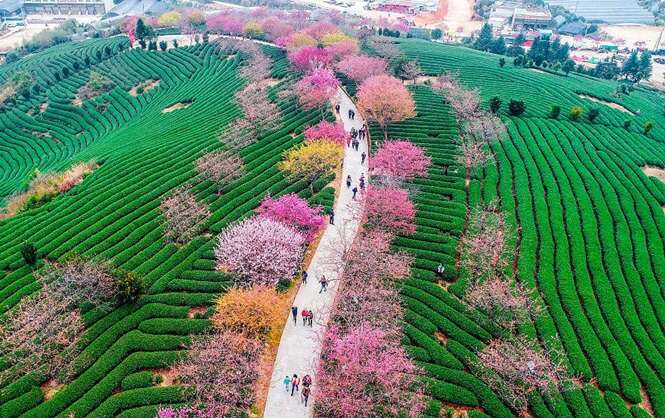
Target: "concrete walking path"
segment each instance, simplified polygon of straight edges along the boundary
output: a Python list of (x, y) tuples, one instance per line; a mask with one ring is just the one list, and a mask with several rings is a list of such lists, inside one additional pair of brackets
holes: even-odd
[[(351, 147), (345, 147), (345, 151), (340, 192), (334, 205), (335, 225), (327, 225), (308, 270), (309, 277), (306, 284), (302, 283), (292, 306), (298, 306), (298, 318), (295, 324), (289, 311), (289, 318), (283, 332), (275, 361), (263, 418), (289, 418), (312, 417), (314, 397), (310, 396), (307, 408), (301, 401), (300, 392), (291, 395), (290, 387), (288, 393), (283, 383), (285, 376), (297, 374), (300, 379), (308, 373), (312, 377), (314, 389), (317, 384), (316, 371), (320, 355), (322, 339), (339, 282), (342, 251), (344, 247), (350, 245), (359, 227), (360, 191), (357, 196), (358, 200), (353, 200), (351, 189), (355, 186), (360, 189), (358, 184), (361, 173), (365, 173), (367, 183), (367, 160), (361, 165), (361, 152), (369, 154), (366, 139), (361, 141), (358, 152)], [(364, 125), (352, 100), (340, 89), (333, 101), (340, 104), (340, 113), (337, 117), (342, 121), (347, 132), (354, 128), (358, 130)], [(314, 312), (313, 327), (303, 326), (301, 313), (305, 308)], [(320, 292), (320, 285), (318, 281), (323, 274), (329, 281), (327, 292)], [(348, 119), (348, 109), (355, 110), (355, 120)], [(348, 174), (352, 179), (352, 186), (348, 189), (345, 184)], [(304, 389), (301, 383), (300, 390)]]

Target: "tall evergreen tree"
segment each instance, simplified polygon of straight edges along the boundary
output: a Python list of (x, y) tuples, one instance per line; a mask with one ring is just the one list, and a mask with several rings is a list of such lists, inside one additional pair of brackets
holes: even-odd
[(493, 40), (492, 29), (490, 24), (485, 23), (482, 27), (480, 34), (478, 38), (474, 43), (473, 47), (476, 49), (486, 51), (490, 50)]
[(640, 81), (637, 79), (640, 69), (640, 65), (637, 51), (632, 51), (628, 59), (623, 63), (622, 70), (622, 75), (627, 78), (635, 82)]
[(507, 52), (507, 55), (517, 57), (525, 54), (525, 49), (521, 46), (526, 40), (525, 36), (521, 33), (514, 39), (514, 40)]
[(500, 37), (493, 41), (490, 48), (490, 52), (502, 55), (506, 53), (506, 45), (503, 36), (500, 36)]
[(651, 52), (645, 51), (641, 53), (639, 61), (639, 67), (638, 76), (639, 80), (645, 79), (645, 80), (650, 78), (652, 74)]

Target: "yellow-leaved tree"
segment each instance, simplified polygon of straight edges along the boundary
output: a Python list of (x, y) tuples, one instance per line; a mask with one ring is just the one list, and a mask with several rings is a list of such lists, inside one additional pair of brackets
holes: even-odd
[(261, 286), (257, 285), (250, 288), (232, 288), (217, 300), (216, 312), (212, 318), (213, 325), (220, 329), (234, 332), (249, 338), (256, 339), (268, 342), (279, 338), (280, 330), (280, 325), (287, 307), (286, 299), (278, 294), (273, 286)]
[(172, 11), (161, 14), (158, 19), (159, 26), (165, 27), (176, 26), (180, 22), (181, 18), (181, 14), (176, 11)]
[(296, 180), (304, 179), (310, 184), (310, 188), (313, 193), (313, 182), (322, 176), (333, 174), (340, 164), (343, 158), (344, 151), (342, 146), (330, 140), (320, 140), (302, 144), (287, 151), (284, 160), (280, 162), (279, 169), (283, 171), (287, 177)]

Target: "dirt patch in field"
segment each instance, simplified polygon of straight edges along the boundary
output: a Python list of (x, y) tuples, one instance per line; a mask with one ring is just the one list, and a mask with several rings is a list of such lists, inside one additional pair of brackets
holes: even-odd
[(641, 168), (645, 175), (649, 176), (650, 177), (655, 177), (662, 181), (663, 182), (665, 182), (665, 168), (661, 168), (647, 165), (642, 167)]
[(71, 104), (77, 107), (81, 107), (83, 102), (81, 98), (77, 97), (76, 97), (72, 100)]
[(188, 318), (192, 319), (196, 317), (198, 315), (196, 314), (205, 315), (209, 307), (205, 306), (197, 306), (189, 309), (188, 314)]
[(620, 104), (599, 99), (595, 97), (586, 95), (584, 94), (578, 94), (579, 97), (597, 103), (599, 103), (612, 108), (623, 112), (634, 116), (635, 114)]
[(443, 345), (447, 345), (449, 339), (447, 335), (446, 335), (441, 331), (439, 330), (434, 333), (435, 338)]
[(160, 369), (153, 369), (151, 370), (154, 374), (159, 376), (162, 378), (162, 382), (157, 386), (164, 387), (169, 386), (173, 386), (177, 376), (174, 370), (170, 368), (164, 368)]
[(643, 399), (639, 406), (649, 413), (650, 416), (654, 417), (655, 415), (650, 399), (643, 385), (640, 386), (640, 391), (642, 399)]
[(40, 387), (43, 393), (45, 400), (49, 400), (59, 391), (64, 387), (64, 384), (59, 384), (55, 379), (51, 379), (41, 385)]
[(176, 110), (183, 109), (190, 107), (193, 103), (193, 100), (185, 100), (187, 101), (183, 101), (175, 103), (167, 107), (162, 110), (162, 113), (168, 113), (172, 112)]
[(150, 79), (143, 82), (142, 82), (132, 88), (129, 92), (130, 95), (136, 97), (139, 93), (138, 91), (141, 87), (143, 90), (141, 94), (145, 93), (155, 88), (159, 85), (161, 80), (157, 79), (158, 80)]
[(39, 108), (40, 113), (44, 113), (47, 109), (49, 105), (50, 104), (46, 101), (47, 102), (42, 103)]

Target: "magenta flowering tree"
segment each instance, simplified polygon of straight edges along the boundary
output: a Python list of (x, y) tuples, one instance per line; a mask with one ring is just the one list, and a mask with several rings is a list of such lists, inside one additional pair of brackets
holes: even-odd
[(334, 24), (327, 22), (323, 21), (319, 21), (310, 26), (302, 31), (315, 39), (320, 40), (327, 34), (339, 32), (339, 29)]
[[(387, 415), (417, 417), (422, 413), (425, 404), (422, 386), (417, 378), (421, 371), (411, 363), (405, 351), (397, 341), (382, 330), (374, 328), (366, 324), (362, 324), (344, 335), (339, 335), (334, 326), (329, 330), (324, 341), (324, 355), (326, 359), (318, 371), (318, 385), (314, 385), (314, 396), (316, 400), (316, 409), (319, 416), (346, 418), (381, 416)], [(372, 411), (381, 411), (382, 415), (374, 415)]]
[(263, 199), (256, 211), (260, 216), (281, 222), (294, 228), (304, 235), (307, 241), (311, 242), (324, 225), (324, 219), (321, 213), (323, 209), (319, 206), (313, 208), (309, 206), (306, 200), (301, 198), (294, 193), (289, 193), (275, 200), (269, 196)]
[(319, 68), (326, 67), (331, 64), (333, 56), (332, 56), (331, 52), (326, 49), (313, 46), (306, 46), (289, 53), (288, 58), (294, 67), (298, 70), (304, 72), (309, 72)]
[(423, 177), (427, 176), (427, 170), (431, 163), (431, 158), (427, 156), (422, 148), (406, 140), (395, 140), (393, 141), (384, 141), (370, 161), (370, 167), (376, 175), (408, 180), (417, 177)]
[(274, 40), (290, 35), (294, 30), (293, 26), (287, 22), (281, 20), (276, 17), (271, 16), (261, 21), (261, 25), (264, 31), (268, 36), (269, 39)]
[(380, 187), (370, 186), (366, 194), (365, 207), (366, 225), (370, 228), (376, 228), (381, 229), (398, 234), (412, 234), (416, 232), (416, 227), (414, 223), (415, 215), (414, 205), (410, 200), (407, 191), (401, 188), (389, 187)]
[(250, 286), (256, 284), (274, 285), (281, 280), (290, 280), (295, 274), (303, 255), (306, 241), (306, 237), (295, 229), (281, 222), (261, 216), (255, 216), (228, 226), (219, 236), (218, 244), (215, 250), (218, 269), (232, 273), (235, 277), (237, 283), (242, 286)]
[(342, 59), (345, 57), (355, 54), (359, 53), (359, 48), (358, 43), (354, 40), (350, 39), (346, 39), (334, 43), (330, 45), (325, 48), (332, 56), (333, 60), (337, 61)]
[(207, 29), (211, 31), (225, 33), (233, 35), (238, 35), (242, 33), (245, 24), (245, 20), (238, 16), (237, 16), (222, 12), (207, 17), (206, 22)]
[(308, 75), (304, 77), (297, 83), (296, 88), (300, 104), (306, 109), (312, 109), (325, 105), (334, 96), (340, 84), (339, 81), (330, 70), (321, 68), (313, 71)]
[(385, 73), (387, 68), (387, 63), (384, 59), (360, 55), (352, 55), (344, 58), (335, 66), (337, 70), (358, 83), (360, 83), (370, 77)]
[(349, 133), (347, 133), (341, 123), (334, 123), (323, 120), (316, 125), (307, 128), (304, 132), (304, 134), (306, 141), (327, 140), (337, 143), (341, 145), (346, 145), (347, 141), (350, 137)]

